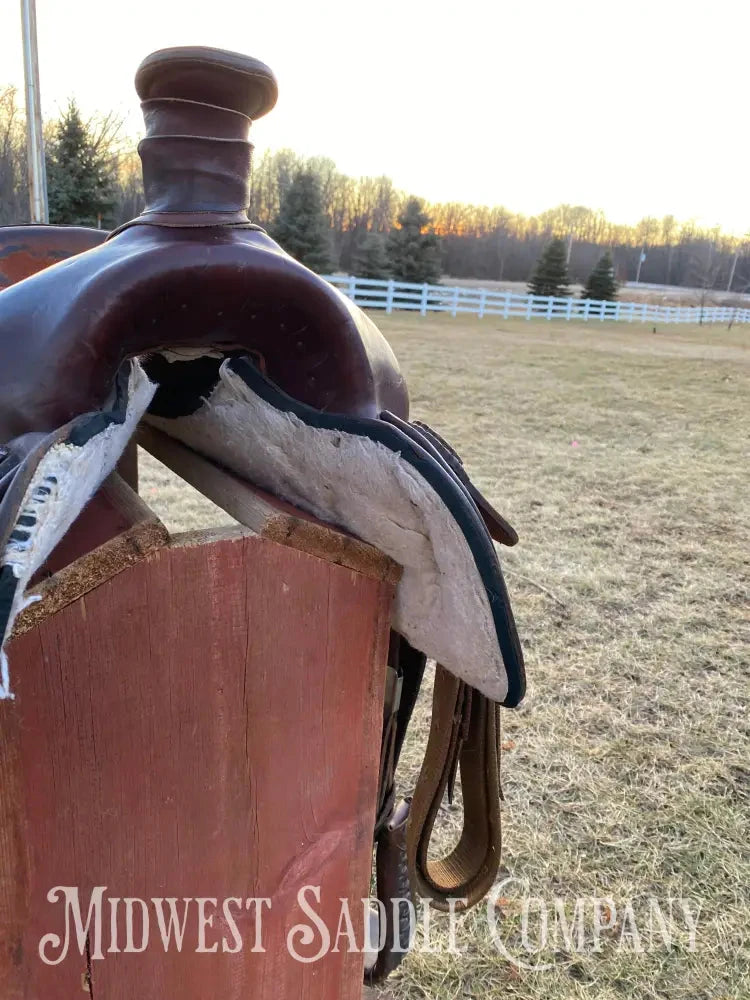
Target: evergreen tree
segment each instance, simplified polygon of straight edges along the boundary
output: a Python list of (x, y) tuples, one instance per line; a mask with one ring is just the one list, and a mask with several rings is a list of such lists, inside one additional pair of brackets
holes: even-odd
[(331, 265), (330, 240), (328, 222), (322, 208), (322, 199), (319, 181), (312, 171), (301, 170), (294, 177), (283, 197), (279, 213), (271, 229), (272, 235), (287, 252), (312, 270), (321, 273), (326, 273)]
[(68, 224), (109, 227), (112, 221), (111, 216), (115, 201), (117, 158), (112, 148), (111, 122), (107, 121), (97, 137), (91, 126), (83, 121), (75, 101), (71, 100), (66, 110), (55, 127), (47, 149), (46, 165), (50, 222), (57, 224)]
[(551, 241), (545, 248), (537, 263), (528, 285), (529, 293), (533, 295), (556, 297), (565, 296), (570, 294), (568, 287), (570, 283), (567, 268), (567, 254), (564, 241), (558, 238)]
[(387, 278), (390, 273), (390, 264), (386, 246), (386, 237), (380, 233), (368, 232), (364, 237), (352, 256), (352, 273), (359, 277), (377, 279)]
[(397, 280), (418, 283), (434, 283), (439, 281), (442, 272), (440, 256), (440, 246), (438, 238), (434, 232), (426, 232), (432, 221), (424, 211), (423, 204), (419, 199), (411, 197), (397, 218), (398, 226), (392, 229), (388, 239), (387, 250), (391, 272)]
[(600, 259), (590, 274), (582, 294), (582, 298), (595, 300), (614, 301), (617, 296), (617, 283), (615, 278), (613, 262), (608, 250)]

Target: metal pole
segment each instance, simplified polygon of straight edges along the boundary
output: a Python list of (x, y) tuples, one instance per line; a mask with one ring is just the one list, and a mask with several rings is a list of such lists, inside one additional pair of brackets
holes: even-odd
[(739, 255), (739, 251), (736, 251), (734, 255), (731, 267), (729, 278), (727, 285), (727, 292), (731, 291), (731, 287), (734, 279), (735, 273)]
[(21, 0), (22, 30), (23, 37), (28, 169), (31, 223), (49, 223), (48, 211), (46, 173), (42, 125), (39, 79), (35, 0)]
[(645, 251), (645, 243), (639, 253), (635, 283), (639, 283), (642, 264), (646, 256)]

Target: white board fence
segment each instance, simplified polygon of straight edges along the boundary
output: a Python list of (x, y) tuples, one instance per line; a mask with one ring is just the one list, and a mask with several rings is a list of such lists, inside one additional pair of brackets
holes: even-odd
[(422, 315), (432, 312), (446, 312), (452, 315), (471, 314), (480, 317), (493, 315), (507, 318), (617, 321), (663, 323), (730, 323), (750, 323), (750, 309), (730, 306), (677, 307), (646, 303), (592, 300), (569, 297), (547, 297), (516, 293), (511, 291), (410, 283), (336, 275), (324, 277), (362, 308), (383, 309), (388, 313), (398, 310), (418, 311)]

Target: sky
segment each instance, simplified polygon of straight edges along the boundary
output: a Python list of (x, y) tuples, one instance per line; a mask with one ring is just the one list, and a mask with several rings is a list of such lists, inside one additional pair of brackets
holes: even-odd
[[(142, 122), (132, 80), (140, 59), (159, 47), (201, 43), (241, 51), (266, 61), (276, 73), (280, 88), (278, 107), (252, 127), (255, 149), (290, 147), (301, 153), (330, 156), (344, 174), (391, 176), (398, 187), (431, 200), (475, 202), (531, 214), (563, 202), (601, 209), (615, 222), (633, 223), (643, 216), (672, 214), (739, 235), (750, 231), (748, 92), (749, 0), (452, 0), (378, 0), (280, 0), (249, 3), (238, 0), (37, 0), (42, 109), (53, 117), (72, 95), (86, 114), (114, 110), (126, 117), (126, 128), (136, 138)], [(19, 0), (0, 0), (0, 85), (23, 83)]]

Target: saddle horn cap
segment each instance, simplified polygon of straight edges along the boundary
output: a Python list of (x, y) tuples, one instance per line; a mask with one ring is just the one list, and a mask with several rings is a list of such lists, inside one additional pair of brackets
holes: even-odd
[(201, 46), (186, 46), (157, 50), (146, 57), (137, 69), (135, 80), (136, 91), (142, 101), (160, 98), (179, 99), (213, 105), (238, 112), (253, 120), (260, 118), (274, 107), (278, 94), (277, 81), (271, 69), (259, 60), (231, 51)]

